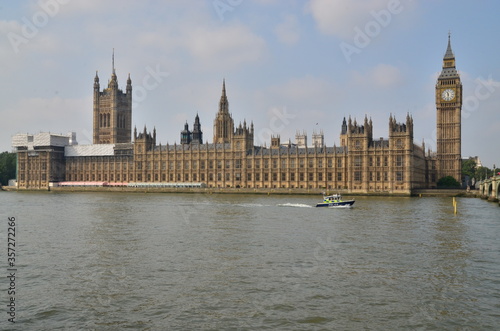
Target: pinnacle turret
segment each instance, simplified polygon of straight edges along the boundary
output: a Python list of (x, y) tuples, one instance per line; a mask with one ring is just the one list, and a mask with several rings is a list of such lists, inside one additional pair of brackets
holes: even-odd
[(203, 142), (203, 133), (202, 133), (200, 121), (198, 113), (197, 112), (195, 119), (193, 127), (193, 131), (191, 132), (192, 136), (191, 142), (194, 143), (202, 144)]
[(100, 87), (98, 73), (96, 70), (96, 75), (94, 79), (94, 90), (97, 92), (99, 92)]
[(345, 116), (343, 119), (341, 131), (341, 135), (347, 134), (347, 129), (348, 131), (347, 124)]
[(126, 90), (126, 92), (130, 97), (131, 99), (132, 88), (132, 84), (130, 76), (130, 72), (128, 75)]

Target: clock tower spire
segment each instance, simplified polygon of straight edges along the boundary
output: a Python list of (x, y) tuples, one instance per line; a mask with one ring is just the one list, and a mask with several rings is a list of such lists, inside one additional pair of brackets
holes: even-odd
[(438, 179), (447, 176), (452, 176), (461, 184), (461, 112), (463, 100), (462, 97), (462, 85), (458, 71), (456, 70), (455, 57), (451, 47), (451, 36), (449, 33), (447, 48), (443, 60), (442, 70), (437, 80), (436, 87), (437, 138), (437, 163)]

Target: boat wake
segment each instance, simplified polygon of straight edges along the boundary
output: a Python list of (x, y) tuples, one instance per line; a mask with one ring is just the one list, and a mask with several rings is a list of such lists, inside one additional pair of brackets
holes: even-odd
[(307, 208), (312, 208), (312, 206), (310, 205), (295, 203), (287, 203), (283, 204), (279, 204), (276, 206), (283, 207), (290, 207)]
[(270, 205), (267, 205), (255, 203), (243, 203), (241, 204), (233, 204), (231, 205), (242, 207), (266, 207)]
[(327, 208), (332, 209), (350, 209), (355, 207), (352, 205), (340, 205), (338, 206), (330, 206)]

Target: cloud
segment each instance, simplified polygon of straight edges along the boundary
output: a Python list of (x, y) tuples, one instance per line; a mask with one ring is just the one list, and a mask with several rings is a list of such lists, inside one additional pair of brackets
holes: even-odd
[[(183, 124), (186, 119), (191, 123), (195, 113), (208, 108), (211, 114), (216, 110), (222, 78), (264, 58), (267, 51), (266, 42), (248, 26), (235, 20), (222, 24), (214, 18), (211, 2), (198, 1), (196, 6), (175, 0), (160, 4), (148, 6), (134, 1), (121, 2), (118, 6), (93, 0), (83, 1), (69, 1), (59, 7), (57, 14), (50, 16), (50, 21), (28, 40), (28, 44), (21, 44), (19, 54), (15, 53), (6, 37), (0, 39), (0, 61), (8, 64), (3, 70), (4, 78), (0, 83), (0, 96), (3, 101), (3, 107), (0, 112), (4, 121), (11, 124), (8, 130), (2, 131), (1, 144), (10, 146), (10, 135), (17, 132), (62, 131), (75, 130), (88, 136), (92, 126), (92, 113), (91, 90), (94, 73), (98, 69), (102, 89), (111, 72), (111, 49), (116, 48), (116, 67), (121, 89), (127, 76), (130, 71), (135, 95), (149, 73), (149, 69), (170, 73), (169, 78), (162, 76), (155, 90), (147, 90), (147, 96), (134, 110), (134, 123), (142, 127), (143, 123), (155, 123), (164, 134), (171, 132), (170, 124), (159, 124), (158, 113), (166, 108), (170, 111), (161, 118), (161, 123), (172, 123), (170, 116), (175, 115), (181, 108), (179, 123)], [(23, 17), (29, 20), (42, 9), (36, 3), (26, 7), (12, 20), (0, 20), (0, 33), (5, 36), (11, 31), (22, 35)], [(179, 84), (189, 90), (189, 99), (181, 98), (173, 99), (172, 95)], [(198, 84), (197, 79), (204, 81), (215, 81), (216, 94), (207, 96), (204, 89), (208, 84)], [(59, 98), (51, 98), (57, 90)], [(204, 117), (205, 124), (213, 119)], [(150, 85), (157, 82), (149, 78)], [(174, 138), (178, 139), (176, 126)]]
[(77, 140), (79, 144), (88, 144), (92, 143), (92, 134), (91, 130), (92, 124), (92, 101), (91, 96), (84, 98), (67, 99), (58, 97), (50, 98), (27, 98), (19, 100), (17, 103), (7, 107), (2, 112), (2, 118), (5, 123), (9, 123), (9, 130), (4, 130), (0, 131), (0, 137), (2, 144), (4, 150), (10, 150), (10, 146), (12, 135), (19, 133), (28, 133), (49, 132), (65, 134), (70, 131), (77, 133)]
[(271, 87), (270, 86), (269, 93), (277, 96), (292, 103), (301, 102), (311, 105), (316, 103), (317, 100), (323, 99), (325, 95), (331, 95), (335, 88), (332, 83), (320, 78), (309, 75), (308, 76), (297, 78), (293, 78), (282, 84)]
[[(60, 29), (54, 27), (60, 19), (60, 14), (62, 10), (66, 5), (62, 0), (57, 1), (44, 1), (32, 2), (26, 6), (22, 12), (11, 21), (0, 21), (0, 33), (6, 36), (5, 40), (9, 42), (9, 49), (8, 51), (16, 55), (21, 52), (35, 52), (50, 53), (59, 50), (62, 43), (56, 36), (61, 32)], [(47, 31), (52, 31), (52, 33), (47, 33)]]
[[(23, 132), (54, 131), (52, 132), (65, 132), (69, 130), (80, 130), (84, 122), (84, 127), (90, 127), (92, 119), (91, 117), (92, 101), (91, 96), (81, 99), (77, 98), (73, 99), (67, 99), (59, 97), (47, 98), (28, 98), (22, 99), (2, 112), (2, 116), (7, 123), (11, 123), (12, 131)], [(40, 127), (40, 123), (44, 123), (44, 128)]]
[(204, 69), (223, 69), (228, 70), (239, 66), (243, 64), (258, 61), (263, 57), (266, 46), (265, 40), (251, 32), (247, 27), (240, 25), (231, 25), (233, 26), (211, 27), (200, 27), (192, 29), (186, 31), (185, 46), (189, 52)]
[(309, 4), (309, 9), (320, 31), (326, 34), (338, 36), (342, 38), (348, 38), (351, 36), (353, 27), (360, 25), (368, 20), (370, 10), (372, 10), (380, 8), (386, 4), (387, 0), (359, 0), (355, 1), (333, 0), (311, 0)]
[(274, 5), (279, 3), (281, 1), (279, 0), (254, 0), (255, 2), (260, 4), (263, 5)]
[(412, 8), (416, 5), (410, 1), (396, 0), (358, 0), (354, 1), (336, 0), (311, 0), (306, 7), (306, 11), (311, 13), (316, 22), (318, 29), (323, 33), (329, 35), (336, 36), (343, 39), (352, 39), (355, 33), (354, 28), (358, 26), (362, 31), (369, 22), (374, 22), (383, 27), (387, 26), (392, 20), (393, 16), (400, 13), (407, 8)]
[(271, 86), (259, 92), (254, 99), (258, 99), (260, 105), (267, 105), (265, 112), (261, 114), (266, 116), (260, 116), (254, 119), (256, 134), (256, 143), (261, 144), (265, 143), (269, 145), (271, 134), (280, 134), (282, 141), (286, 141), (290, 138), (294, 142), (294, 137), (297, 130), (305, 130), (311, 133), (313, 129), (317, 130), (324, 129), (331, 124), (331, 112), (335, 110), (341, 102), (343, 97), (342, 88), (323, 78), (310, 75), (300, 77), (296, 77), (277, 85)]
[(293, 15), (285, 15), (282, 22), (277, 25), (274, 31), (279, 41), (285, 44), (291, 45), (295, 44), (299, 41), (300, 37), (300, 32), (297, 18)]
[[(53, 3), (57, 3), (61, 2), (58, 9), (62, 10), (65, 15), (73, 16), (90, 15), (97, 15), (113, 13), (116, 15), (125, 12), (133, 11), (144, 8), (144, 4), (138, 2), (133, 0), (122, 0), (118, 3), (110, 1), (108, 2), (97, 0), (75, 1), (59, 1), (50, 2)], [(32, 11), (39, 10), (40, 5), (38, 3), (35, 7), (34, 3), (33, 5)], [(39, 3), (43, 3), (41, 0)]]
[(365, 74), (362, 74), (358, 72), (353, 72), (353, 83), (356, 85), (372, 86), (380, 88), (389, 88), (397, 86), (403, 82), (403, 78), (400, 70), (396, 67), (391, 65), (385, 64), (380, 64), (373, 68)]
[[(15, 38), (19, 35), (21, 35), (21, 25), (16, 21), (0, 21), (0, 34), (5, 38), (0, 38), (0, 61), (3, 63), (12, 63), (11, 60), (16, 60), (16, 58), (19, 60), (19, 57), (14, 57), (15, 53)], [(7, 69), (12, 66), (7, 66), (3, 68), (3, 70)]]
[(396, 86), (402, 82), (402, 76), (400, 70), (396, 67), (391, 65), (383, 64), (378, 64), (370, 73), (370, 78), (375, 84), (377, 86), (385, 88), (390, 87)]

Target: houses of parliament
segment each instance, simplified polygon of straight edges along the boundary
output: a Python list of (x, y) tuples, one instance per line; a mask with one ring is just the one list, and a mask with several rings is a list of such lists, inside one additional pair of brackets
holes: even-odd
[(17, 153), (17, 189), (47, 189), (55, 185), (77, 186), (94, 185), (115, 186), (177, 184), (197, 183), (209, 188), (288, 189), (313, 189), (355, 193), (411, 194), (414, 189), (435, 187), (440, 177), (451, 176), (461, 183), (461, 126), (462, 84), (455, 65), (455, 59), (449, 38), (441, 70), (435, 86), (437, 137), (437, 151), (425, 151), (425, 144), (414, 144), (413, 118), (408, 114), (401, 123), (391, 114), (388, 119), (388, 138), (373, 139), (373, 121), (366, 117), (360, 121), (345, 118), (339, 131), (340, 145), (326, 146), (322, 133), (313, 135), (312, 145), (307, 145), (307, 135), (296, 134), (295, 143), (281, 141), (279, 136), (272, 136), (269, 147), (254, 145), (254, 126), (245, 122), (235, 127), (223, 81), (218, 109), (213, 125), (213, 140), (209, 143), (203, 133), (200, 117), (196, 115), (191, 130), (187, 122), (180, 134), (180, 143), (163, 145), (156, 142), (156, 128), (152, 131), (132, 129), (132, 81), (128, 76), (125, 92), (119, 88), (114, 66), (109, 84), (101, 91), (97, 72), (94, 81), (93, 108), (93, 145), (77, 145), (75, 134), (57, 135), (46, 133), (13, 135), (12, 144)]

